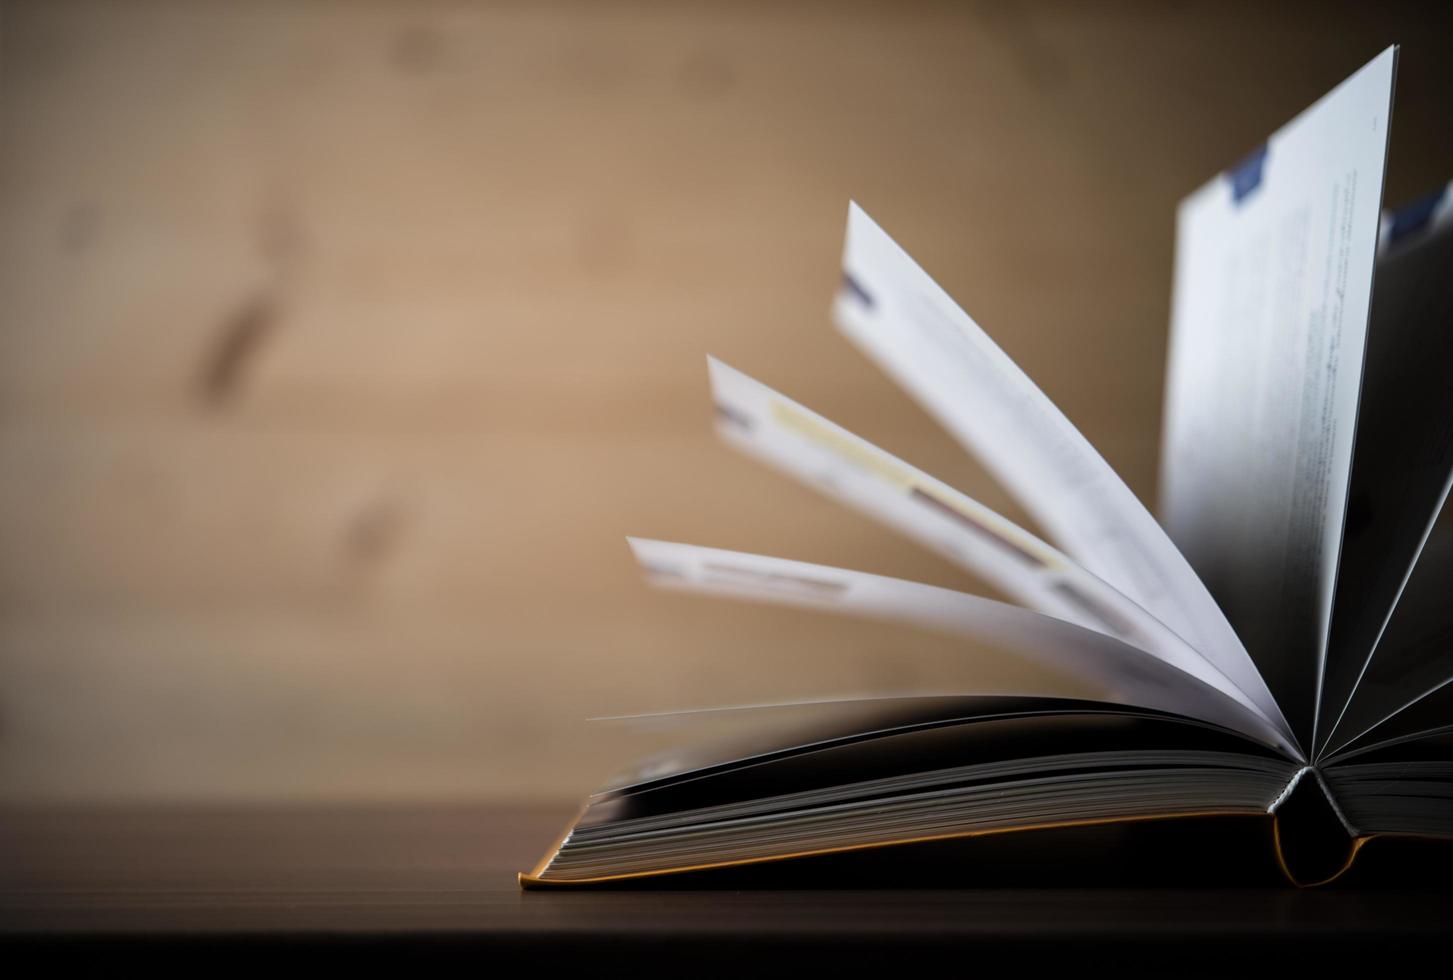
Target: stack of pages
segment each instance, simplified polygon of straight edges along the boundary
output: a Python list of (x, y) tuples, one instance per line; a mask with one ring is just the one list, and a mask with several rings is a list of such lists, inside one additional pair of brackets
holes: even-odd
[(652, 540), (630, 541), (649, 580), (660, 587), (875, 617), (954, 634), (1050, 665), (1069, 682), (1009, 696), (975, 694), (826, 701), (751, 710), (740, 738), (685, 746), (645, 761), (590, 799), (578, 820), (524, 884), (585, 884), (895, 844), (1038, 828), (1209, 815), (1270, 815), (1283, 871), (1306, 884), (1336, 877), (1373, 835), (1453, 836), (1453, 608), (1444, 601), (1453, 555), (1433, 532), (1453, 475), (1453, 389), (1446, 377), (1453, 337), (1453, 194), (1438, 193), (1389, 216), (1381, 204), (1396, 58), (1392, 47), (1179, 205), (1159, 523), (1073, 425), (965, 312), (857, 205), (849, 209), (837, 325), (1006, 485), (1049, 536), (1047, 541), (727, 365), (708, 363), (720, 434), (728, 443), (914, 539), (1013, 597), (1018, 606), (904, 580), (795, 561)]

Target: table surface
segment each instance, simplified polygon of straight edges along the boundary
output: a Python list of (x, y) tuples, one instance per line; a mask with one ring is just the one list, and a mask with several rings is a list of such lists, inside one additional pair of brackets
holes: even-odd
[(1445, 882), (1453, 846), (1424, 845), (1409, 858), (1398, 841), (1369, 845), (1361, 865), (1343, 884), (1313, 891), (1290, 888), (1269, 870), (1260, 824), (1187, 823), (1126, 837), (1127, 828), (1023, 834), (917, 851), (887, 850), (835, 862), (797, 863), (614, 889), (521, 891), (514, 876), (541, 855), (570, 817), (570, 807), (359, 807), (324, 809), (299, 807), (23, 810), (0, 811), (0, 934), (8, 941), (73, 954), (225, 949), (232, 958), (254, 954), (387, 956), (423, 952), (495, 962), (598, 963), (603, 955), (679, 968), (674, 952), (713, 950), (709, 964), (726, 972), (746, 963), (891, 959), (906, 947), (1022, 948), (1071, 954), (1120, 942), (1195, 954), (1200, 966), (1247, 943), (1295, 948), (1300, 955), (1339, 955), (1350, 946), (1386, 942), (1443, 947), (1453, 920), (1453, 890)]

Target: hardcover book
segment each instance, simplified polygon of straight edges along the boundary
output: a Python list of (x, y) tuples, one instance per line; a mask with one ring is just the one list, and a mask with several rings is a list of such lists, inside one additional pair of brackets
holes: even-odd
[(1273, 823), (1279, 866), (1299, 884), (1326, 882), (1346, 870), (1365, 841), (1379, 835), (1453, 836), (1453, 610), (1446, 601), (1453, 552), (1434, 531), (1453, 476), (1453, 388), (1446, 375), (1453, 338), (1453, 194), (1438, 193), (1389, 216), (1381, 203), (1397, 53), (1389, 48), (1231, 167), (1180, 202), (1176, 223), (1171, 345), (1166, 386), (1159, 521), (1037, 386), (862, 208), (850, 204), (835, 319), (841, 330), (987, 467), (1044, 530), (1045, 539), (724, 363), (708, 360), (718, 431), (727, 443), (917, 541), (998, 588), (1013, 604), (933, 586), (805, 562), (646, 539), (630, 540), (647, 579), (660, 588), (803, 607), (944, 631), (1050, 665), (1064, 680), (1010, 696), (973, 693), (832, 700), (742, 710), (736, 738), (685, 745), (642, 761), (592, 797), (564, 838), (521, 882), (526, 885), (583, 885), (924, 841), (1050, 828), (1209, 816), (1259, 816)]

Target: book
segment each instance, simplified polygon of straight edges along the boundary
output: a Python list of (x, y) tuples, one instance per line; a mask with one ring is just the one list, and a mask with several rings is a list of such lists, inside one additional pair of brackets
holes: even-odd
[[(527, 886), (592, 884), (976, 835), (1190, 817), (1255, 816), (1272, 822), (1278, 864), (1296, 884), (1332, 881), (1375, 835), (1453, 836), (1453, 611), (1445, 601), (1453, 553), (1433, 532), (1453, 477), (1453, 388), (1447, 380), (1453, 299), (1453, 194), (1444, 190), (1388, 216), (1381, 207), (1397, 52), (1392, 46), (1178, 205), (1159, 521), (1037, 386), (860, 206), (849, 204), (841, 286), (832, 306), (838, 328), (986, 466), (1045, 531), (1043, 538), (728, 365), (707, 359), (718, 434), (729, 444), (939, 553), (1011, 598), (1012, 603), (853, 570), (664, 541), (629, 539), (648, 581), (662, 588), (882, 619), (952, 634), (1050, 665), (1061, 678), (1013, 695), (943, 692), (693, 711), (656, 717), (681, 726), (681, 744), (632, 766), (592, 797), (564, 837), (521, 882)], [(703, 721), (728, 722), (726, 736), (698, 739)]]

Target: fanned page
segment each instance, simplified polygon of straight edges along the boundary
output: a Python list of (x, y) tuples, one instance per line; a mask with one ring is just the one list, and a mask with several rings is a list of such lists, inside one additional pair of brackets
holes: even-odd
[[(741, 767), (786, 754), (803, 753), (834, 743), (869, 740), (898, 731), (978, 722), (1041, 719), (1050, 730), (1067, 715), (1098, 716), (1107, 719), (1167, 719), (1187, 728), (1205, 724), (1139, 707), (1091, 701), (1015, 695), (915, 695), (855, 697), (704, 708), (596, 718), (591, 721), (652, 733), (671, 732), (677, 743), (642, 759), (616, 774), (593, 798), (729, 767)], [(1140, 751), (1161, 749), (1131, 738), (1126, 745)], [(1236, 747), (1253, 754), (1250, 744)], [(926, 763), (921, 757), (914, 762), (921, 767)]]
[[(1323, 753), (1331, 754), (1365, 734), (1375, 738), (1406, 709), (1417, 706), (1453, 681), (1453, 613), (1449, 601), (1449, 584), (1453, 579), (1453, 528), (1439, 527), (1419, 558), (1380, 639), (1377, 650), (1360, 675), (1353, 699), (1331, 728)], [(1444, 720), (1453, 723), (1453, 714)]]
[(1243, 693), (1183, 640), (1131, 600), (1034, 535), (971, 498), (716, 359), (708, 361), (719, 435), (729, 444), (904, 534), (975, 574), (1029, 608), (1120, 639), (1251, 705)]
[(1282, 722), (1280, 709), (1220, 609), (1158, 523), (1090, 443), (995, 343), (860, 207), (850, 206), (843, 281), (834, 309), (839, 326), (992, 471), (1076, 561), (1165, 624), (1246, 694), (1267, 717)]
[(1350, 758), (1393, 746), (1424, 741), (1442, 736), (1453, 736), (1453, 681), (1448, 681), (1427, 692), (1380, 722), (1370, 726), (1358, 736), (1340, 741), (1322, 757), (1324, 764), (1331, 765), (1342, 759)]
[[(1343, 550), (1336, 591), (1320, 714), (1319, 749), (1339, 736), (1340, 721), (1355, 699), (1375, 711), (1388, 709), (1385, 690), (1360, 697), (1360, 681), (1373, 665), (1400, 664), (1407, 652), (1386, 629), (1453, 482), (1453, 385), (1448, 384), (1448, 366), (1453, 357), (1453, 282), (1446, 273), (1453, 267), (1453, 194), (1445, 189), (1397, 212), (1384, 226), (1382, 252), (1377, 262), (1362, 399), (1354, 453)], [(1403, 697), (1417, 696), (1429, 678), (1410, 678)], [(1444, 660), (1446, 675), (1432, 678), (1437, 683), (1453, 675), (1453, 665)], [(1447, 579), (1438, 579), (1431, 587), (1446, 591)], [(1384, 637), (1393, 641), (1383, 653)]]
[(1312, 742), (1341, 544), (1375, 259), (1396, 51), (1391, 47), (1283, 128), (1233, 170), (1212, 181), (1180, 203), (1177, 223), (1172, 345), (1167, 390), (1162, 479), (1163, 513), (1171, 536), (1210, 589), (1252, 655), (1302, 743)]
[[(1297, 749), (1243, 694), (1231, 695), (1112, 637), (1011, 605), (942, 588), (859, 572), (764, 556), (675, 543), (632, 538), (630, 543), (651, 584), (667, 589), (754, 600), (892, 621), (958, 635), (997, 647), (1008, 654), (1035, 659), (1098, 691), (1109, 701), (1167, 711), (1231, 729), (1297, 758)], [(1073, 691), (1047, 689), (1020, 693), (1051, 697), (1075, 696)]]

